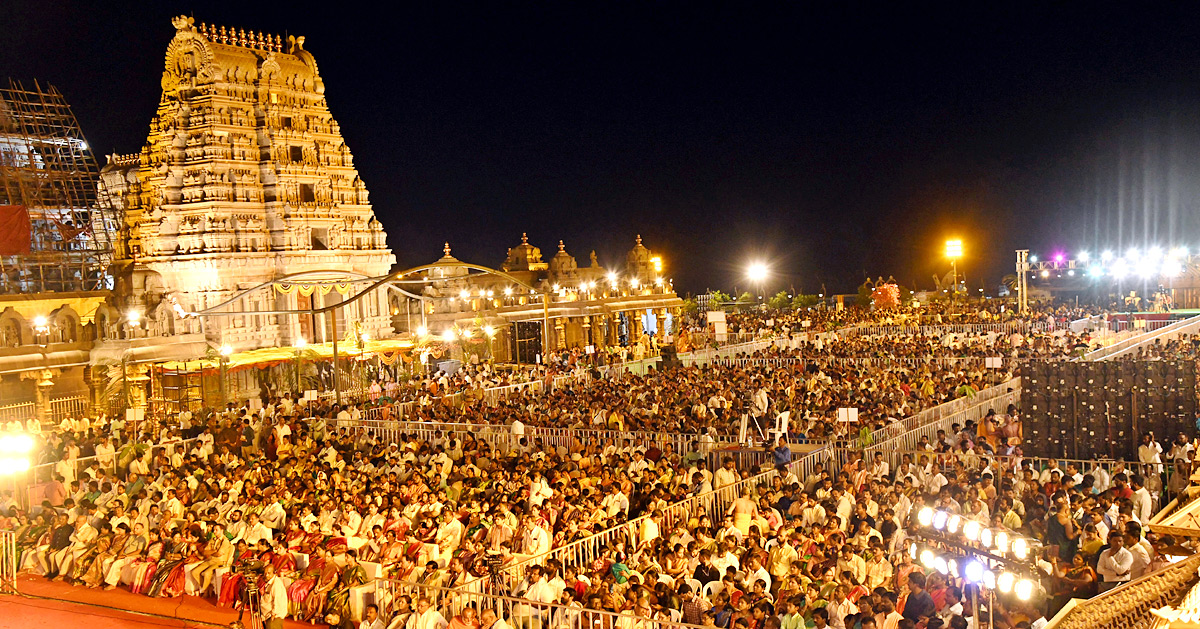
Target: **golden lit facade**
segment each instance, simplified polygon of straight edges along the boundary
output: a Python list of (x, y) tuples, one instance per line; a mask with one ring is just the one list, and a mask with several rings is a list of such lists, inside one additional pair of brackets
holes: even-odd
[[(160, 102), (144, 148), (136, 155), (112, 156), (102, 174), (103, 188), (124, 212), (124, 228), (117, 248), (116, 289), (122, 310), (140, 312), (147, 332), (197, 332), (195, 319), (176, 320), (180, 311), (194, 312), (217, 306), (260, 284), (301, 273), (312, 279), (353, 279), (387, 274), (394, 261), (382, 226), (374, 216), (366, 188), (324, 96), (324, 87), (314, 56), (304, 49), (304, 38), (272, 36), (192, 23), (191, 17), (174, 18), (176, 32), (166, 51)], [(206, 318), (203, 331), (210, 346), (228, 345), (238, 351), (318, 340), (333, 334), (305, 317), (257, 314), (262, 311), (307, 309), (339, 303), (345, 293), (255, 290), (227, 307), (237, 315)], [(391, 319), (383, 293), (350, 305), (343, 316), (377, 338), (391, 334)]]

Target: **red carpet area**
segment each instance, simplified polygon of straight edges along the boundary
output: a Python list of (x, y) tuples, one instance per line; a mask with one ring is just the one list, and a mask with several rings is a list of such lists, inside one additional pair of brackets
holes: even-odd
[[(19, 576), (17, 583), (18, 591), (27, 596), (0, 595), (0, 628), (43, 629), (63, 629), (77, 627), (88, 629), (118, 629), (150, 627), (197, 629), (219, 626), (226, 627), (237, 618), (237, 612), (216, 606), (214, 601), (191, 596), (169, 599), (135, 595), (123, 589), (106, 591), (47, 582), (43, 577)], [(289, 621), (284, 624), (289, 629), (313, 629), (311, 624)], [(243, 621), (248, 628), (257, 626), (247, 617)]]

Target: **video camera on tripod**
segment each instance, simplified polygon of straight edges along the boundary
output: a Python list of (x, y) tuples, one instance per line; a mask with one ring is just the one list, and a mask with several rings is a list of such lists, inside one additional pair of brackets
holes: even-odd
[(241, 604), (237, 620), (230, 624), (230, 629), (244, 629), (243, 617), (248, 608), (251, 614), (252, 623), (258, 622), (261, 615), (259, 600), (258, 578), (264, 574), (266, 563), (260, 560), (235, 561), (230, 570), (230, 575), (240, 574), (243, 580), (239, 597)]

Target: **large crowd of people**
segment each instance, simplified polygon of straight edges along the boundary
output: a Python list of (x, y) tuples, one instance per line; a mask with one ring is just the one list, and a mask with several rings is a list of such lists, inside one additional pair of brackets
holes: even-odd
[[(775, 329), (786, 315), (777, 312), (769, 325), (747, 316), (739, 324), (784, 341), (725, 361), (633, 376), (559, 358), (551, 367), (501, 371), (480, 362), (399, 385), (379, 383), (368, 397), (343, 407), (290, 395), (267, 396), (255, 404), (159, 416), (137, 423), (102, 416), (72, 418), (41, 430), (39, 484), (32, 495), (0, 498), (0, 528), (15, 531), (22, 571), (82, 586), (123, 589), (153, 597), (208, 596), (229, 608), (240, 604), (247, 588), (258, 588), (264, 617), (381, 629), (503, 629), (511, 623), (532, 629), (561, 624), (579, 629), (581, 613), (608, 611), (623, 616), (596, 616), (594, 624), (639, 629), (655, 622), (680, 622), (724, 629), (803, 628), (980, 627), (985, 613), (995, 627), (1033, 626), (1072, 596), (1088, 595), (1168, 562), (1175, 540), (1157, 538), (1142, 526), (1164, 496), (1195, 467), (1195, 445), (1182, 434), (1139, 468), (1031, 466), (1019, 457), (1020, 413), (1016, 406), (940, 434), (917, 452), (796, 465), (791, 443), (821, 442), (876, 429), (1008, 379), (1020, 359), (1067, 359), (1089, 340), (1066, 330), (938, 336), (837, 334), (800, 339), (796, 328)], [(1026, 601), (1003, 595), (984, 613), (964, 584), (916, 562), (905, 551), (918, 509), (929, 504), (1041, 541), (1044, 597)], [(463, 428), (412, 432), (401, 422), (363, 422), (368, 407), (415, 401), (409, 421)], [(488, 400), (486, 388), (586, 373), (565, 387), (539, 387)], [(554, 447), (524, 435), (528, 425), (576, 429), (578, 438)], [(527, 601), (500, 608), (473, 606), (453, 592), (482, 590)], [(585, 559), (547, 553), (623, 526)], [(733, 458), (717, 448), (736, 439), (746, 416), (757, 456)], [(690, 435), (686, 447), (619, 435), (633, 431)], [(852, 309), (830, 320), (843, 324), (880, 321), (880, 316)], [(362, 596), (378, 578), (399, 585), (388, 595)], [(779, 440), (763, 438), (781, 415), (791, 418)], [(861, 408), (853, 426), (837, 420), (836, 409)], [(712, 492), (736, 484), (736, 497), (717, 500)], [(1174, 354), (1192, 351), (1192, 342), (1164, 346)], [(1079, 313), (1055, 308), (1044, 316), (1065, 319)], [(990, 356), (1006, 359), (999, 369), (984, 364)]]

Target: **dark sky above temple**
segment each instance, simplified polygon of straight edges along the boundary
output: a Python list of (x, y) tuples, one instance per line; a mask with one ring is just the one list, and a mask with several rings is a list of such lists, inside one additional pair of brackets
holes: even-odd
[(561, 238), (583, 264), (593, 248), (605, 264), (619, 261), (640, 232), (649, 247), (662, 253), (680, 292), (745, 284), (744, 269), (752, 258), (771, 262), (774, 286), (850, 293), (865, 275), (893, 275), (904, 284), (928, 287), (948, 266), (940, 255), (945, 237), (962, 236), (968, 253), (961, 266), (973, 288), (985, 279), (990, 291), (1011, 268), (1016, 247), (1049, 254), (1156, 244), (1200, 249), (1200, 19), (1200, 5), (1043, 3), (982, 8), (978, 3), (897, 7), (834, 3), (437, 3), (112, 3), (11, 0), (0, 5), (0, 75), (52, 83), (65, 92), (97, 154), (139, 151), (158, 100), (164, 50), (173, 33), (170, 16), (187, 13), (204, 22), (305, 37), (326, 82), (326, 93), (401, 265), (436, 259), (448, 239), (458, 258), (497, 266), (524, 231), (549, 255)]

